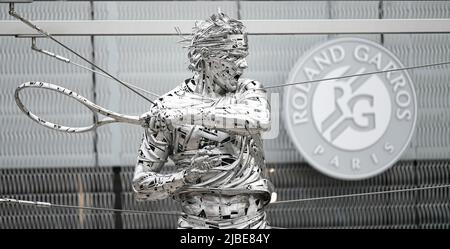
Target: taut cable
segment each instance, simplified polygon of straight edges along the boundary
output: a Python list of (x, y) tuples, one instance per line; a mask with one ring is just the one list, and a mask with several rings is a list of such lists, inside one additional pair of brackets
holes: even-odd
[[(98, 211), (119, 212), (133, 213), (161, 215), (181, 215), (185, 213), (177, 211), (146, 211), (138, 210), (116, 209), (109, 208), (89, 207), (57, 204), (54, 204), (47, 202), (30, 201), (7, 198), (0, 198), (0, 204), (2, 203), (9, 204), (28, 205), (36, 207), (46, 207), (50, 208), (54, 207), (58, 208), (79, 209)], [(404, 192), (425, 190), (445, 188), (450, 188), (450, 183), (445, 185), (440, 185), (424, 187), (411, 188), (392, 190), (371, 192), (357, 193), (344, 195), (340, 195), (308, 198), (288, 200), (279, 201), (271, 203), (271, 205), (277, 204), (296, 203), (301, 202), (322, 200), (344, 198), (363, 196), (376, 195), (394, 193)]]
[(169, 215), (181, 215), (184, 213), (177, 211), (147, 211), (135, 210), (119, 209), (107, 208), (91, 207), (79, 206), (69, 205), (55, 204), (47, 202), (30, 201), (22, 200), (7, 198), (0, 198), (0, 203), (12, 204), (25, 205), (36, 207), (55, 208), (78, 209), (97, 211), (118, 212), (135, 213), (142, 214), (146, 214)]
[(289, 203), (302, 202), (309, 201), (324, 200), (329, 199), (346, 198), (360, 196), (365, 196), (374, 195), (385, 194), (403, 192), (425, 190), (443, 188), (449, 188), (450, 184), (447, 185), (443, 185), (424, 187), (413, 188), (401, 189), (393, 190), (381, 191), (371, 192), (359, 193), (342, 195), (330, 196), (322, 197), (318, 197), (299, 199), (277, 201), (270, 204), (282, 204)]
[(364, 73), (355, 74), (351, 75), (347, 75), (322, 79), (312, 80), (300, 82), (290, 83), (271, 86), (265, 87), (262, 89), (268, 89), (284, 87), (294, 85), (313, 83), (316, 83), (324, 81), (329, 81), (341, 79), (345, 78), (349, 78), (368, 75), (383, 73), (393, 72), (398, 71), (415, 69), (419, 68), (432, 67), (442, 65), (450, 64), (450, 61), (443, 61), (445, 62), (441, 62), (429, 64), (419, 65), (407, 67), (398, 68), (387, 70), (380, 71), (376, 71)]

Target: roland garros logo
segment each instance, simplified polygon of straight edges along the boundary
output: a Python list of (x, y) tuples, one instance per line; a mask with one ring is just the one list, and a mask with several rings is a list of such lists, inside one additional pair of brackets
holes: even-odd
[[(330, 176), (342, 179), (360, 179), (370, 177), (382, 172), (394, 164), (408, 146), (414, 131), (416, 119), (416, 98), (414, 88), (410, 77), (405, 70), (393, 72), (367, 75), (328, 81), (290, 86), (285, 90), (284, 101), (284, 111), (286, 128), (295, 145), (309, 163), (320, 171)], [(298, 62), (291, 73), (288, 83), (329, 78), (376, 71), (383, 71), (404, 67), (394, 55), (381, 45), (367, 40), (352, 38), (342, 38), (329, 41), (312, 50)]]

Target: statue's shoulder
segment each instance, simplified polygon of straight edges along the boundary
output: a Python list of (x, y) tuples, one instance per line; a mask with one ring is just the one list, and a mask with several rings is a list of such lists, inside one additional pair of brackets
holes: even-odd
[(184, 96), (187, 92), (191, 92), (193, 91), (193, 87), (191, 79), (187, 79), (181, 83), (171, 90), (162, 95), (157, 99), (156, 98), (155, 103), (163, 104), (165, 106), (168, 104), (173, 104), (179, 102), (180, 98), (180, 97)]
[(263, 87), (262, 83), (253, 79), (243, 78), (238, 80), (238, 84), (237, 91), (240, 92), (244, 92), (249, 90), (258, 89), (262, 89)]

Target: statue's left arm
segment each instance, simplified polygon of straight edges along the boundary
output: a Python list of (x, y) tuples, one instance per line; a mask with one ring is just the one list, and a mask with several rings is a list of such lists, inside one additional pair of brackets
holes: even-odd
[(222, 130), (239, 134), (257, 133), (270, 130), (270, 105), (268, 101), (267, 94), (261, 83), (250, 80), (243, 84), (236, 94), (229, 94), (222, 98), (207, 106), (197, 107), (161, 109), (160, 117), (165, 124), (174, 126), (186, 124), (195, 125), (201, 125), (208, 128)]

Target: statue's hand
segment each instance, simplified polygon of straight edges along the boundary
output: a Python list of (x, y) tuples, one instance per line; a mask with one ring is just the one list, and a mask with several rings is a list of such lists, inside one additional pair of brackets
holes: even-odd
[(142, 125), (144, 128), (148, 128), (156, 132), (167, 129), (167, 125), (166, 124), (165, 119), (161, 114), (162, 109), (158, 106), (157, 107), (156, 105), (152, 107), (150, 111), (145, 113), (140, 116), (140, 118), (143, 122), (142, 121)]
[(179, 121), (183, 119), (183, 113), (184, 115), (183, 109), (171, 108), (167, 108), (163, 106), (155, 105), (149, 112), (145, 113), (141, 116), (141, 119), (144, 120), (143, 124), (144, 127), (149, 128), (155, 131), (168, 130), (172, 130)]
[(221, 161), (222, 160), (218, 157), (211, 157), (207, 152), (203, 153), (199, 153), (192, 158), (192, 161), (190, 167), (185, 170), (185, 174), (184, 178), (187, 183), (195, 183), (205, 174), (211, 169), (220, 165)]

